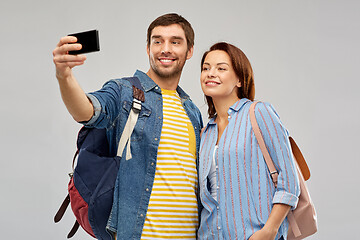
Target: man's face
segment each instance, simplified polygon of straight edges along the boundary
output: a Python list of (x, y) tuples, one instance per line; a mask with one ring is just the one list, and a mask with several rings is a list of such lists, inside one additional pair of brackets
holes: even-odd
[(162, 78), (170, 78), (179, 76), (180, 77), (182, 69), (187, 59), (191, 59), (193, 52), (193, 48), (187, 50), (187, 43), (184, 31), (180, 25), (176, 24), (174, 24), (167, 26), (158, 26), (153, 29), (150, 38), (150, 43), (147, 47), (147, 55), (148, 53), (151, 68), (150, 71), (152, 71), (157, 75)]

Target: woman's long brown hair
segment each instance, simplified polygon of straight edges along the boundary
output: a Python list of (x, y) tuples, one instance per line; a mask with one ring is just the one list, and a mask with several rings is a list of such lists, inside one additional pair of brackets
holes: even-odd
[[(229, 56), (231, 60), (232, 66), (235, 72), (241, 83), (241, 86), (237, 92), (239, 99), (246, 98), (253, 101), (255, 96), (255, 90), (253, 70), (249, 61), (245, 54), (240, 49), (233, 45), (225, 42), (219, 42), (211, 46), (209, 50), (204, 53), (201, 62), (201, 70), (203, 65), (203, 64), (208, 53), (212, 51), (219, 50), (226, 52)], [(216, 112), (213, 102), (211, 97), (205, 96), (207, 102), (208, 108), (208, 112), (209, 118), (213, 118), (215, 116)]]

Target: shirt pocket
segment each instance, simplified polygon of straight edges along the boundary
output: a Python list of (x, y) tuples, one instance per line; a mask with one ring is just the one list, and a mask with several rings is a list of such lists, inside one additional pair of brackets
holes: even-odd
[[(131, 141), (140, 141), (142, 138), (144, 130), (145, 125), (151, 114), (151, 110), (142, 104), (141, 110), (138, 116), (137, 122), (131, 136)], [(128, 101), (124, 101), (123, 104), (123, 108), (125, 111), (127, 116), (129, 116), (132, 106), (132, 102)]]

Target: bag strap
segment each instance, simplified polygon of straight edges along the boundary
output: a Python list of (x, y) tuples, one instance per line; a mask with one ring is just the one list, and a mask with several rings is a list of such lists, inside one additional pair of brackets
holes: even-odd
[[(275, 169), (274, 165), (266, 147), (265, 143), (256, 119), (255, 112), (255, 107), (258, 102), (257, 100), (251, 104), (249, 112), (251, 124), (256, 138), (259, 144), (259, 146), (262, 152), (271, 174), (272, 179), (274, 183), (275, 187), (277, 187), (277, 179), (278, 175), (277, 170), (273, 175), (273, 170), (270, 169)], [(303, 175), (306, 171), (308, 178), (310, 177), (310, 172), (305, 160), (300, 150), (293, 139), (293, 138), (289, 137), (290, 142), (292, 149), (293, 154)], [(290, 211), (287, 216), (288, 218), (289, 224), (293, 232), (296, 237), (301, 235), (301, 232), (292, 211)], [(300, 167), (299, 161), (301, 161), (305, 171), (303, 171)]]
[(62, 218), (70, 202), (70, 198), (68, 193), (67, 195), (60, 207), (54, 218), (54, 222), (56, 223), (60, 221)]
[[(266, 162), (270, 171), (272, 177), (274, 182), (274, 176), (276, 179), (276, 183), (277, 181), (277, 175), (275, 173), (276, 169), (275, 168), (272, 160), (269, 154), (265, 144), (260, 130), (255, 116), (255, 108), (256, 104), (260, 101), (255, 101), (251, 104), (249, 112), (250, 116), (250, 120), (257, 140), (258, 140), (259, 146), (264, 156)], [(311, 176), (309, 168), (303, 155), (300, 149), (293, 138), (289, 135), (289, 140), (291, 147), (292, 152), (295, 159), (303, 176), (305, 181), (307, 181), (310, 177)]]
[(126, 154), (126, 160), (128, 160), (132, 158), (130, 145), (131, 141), (130, 142), (131, 135), (135, 126), (142, 106), (141, 103), (145, 101), (145, 98), (143, 89), (139, 80), (137, 77), (132, 77), (130, 78), (125, 78), (128, 80), (132, 83), (133, 89), (133, 98), (132, 107), (130, 112), (121, 137), (119, 143), (117, 152), (117, 156), (121, 156), (126, 145), (127, 145)]
[(301, 151), (295, 141), (292, 137), (289, 137), (290, 145), (291, 143), (292, 152), (298, 165), (301, 172), (303, 176), (305, 181), (307, 181), (310, 177), (311, 176), (309, 168), (305, 160)]
[(256, 101), (251, 104), (249, 112), (250, 117), (250, 121), (256, 138), (258, 142), (260, 148), (270, 172), (271, 177), (275, 186), (276, 188), (277, 184), (278, 172), (275, 167), (273, 161), (270, 156), (265, 144), (264, 140), (257, 122), (255, 114), (255, 107), (258, 102), (259, 101)]

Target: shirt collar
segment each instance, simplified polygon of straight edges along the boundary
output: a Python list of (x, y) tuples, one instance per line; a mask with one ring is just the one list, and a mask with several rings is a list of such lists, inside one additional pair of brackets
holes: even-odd
[[(153, 89), (154, 88), (158, 87), (160, 93), (161, 91), (160, 87), (147, 75), (147, 74), (140, 70), (136, 70), (134, 76), (138, 77), (140, 81), (142, 86), (146, 92), (147, 92)], [(179, 86), (178, 85), (176, 90), (182, 100), (183, 101), (191, 98), (183, 91), (183, 89)]]
[(134, 76), (138, 77), (143, 88), (143, 89), (147, 92), (156, 87), (157, 85), (147, 74), (137, 69), (134, 75)]
[(250, 100), (246, 98), (243, 98), (239, 100), (230, 107), (228, 111), (229, 115), (231, 115), (229, 114), (234, 112), (232, 111), (238, 112), (246, 103), (250, 101)]
[[(246, 98), (243, 98), (241, 99), (236, 102), (229, 108), (228, 113), (230, 117), (231, 115), (235, 113), (233, 112), (237, 112), (248, 102), (250, 102), (250, 100)], [(215, 117), (214, 117), (209, 120), (208, 125), (213, 125), (217, 124), (215, 122)]]

